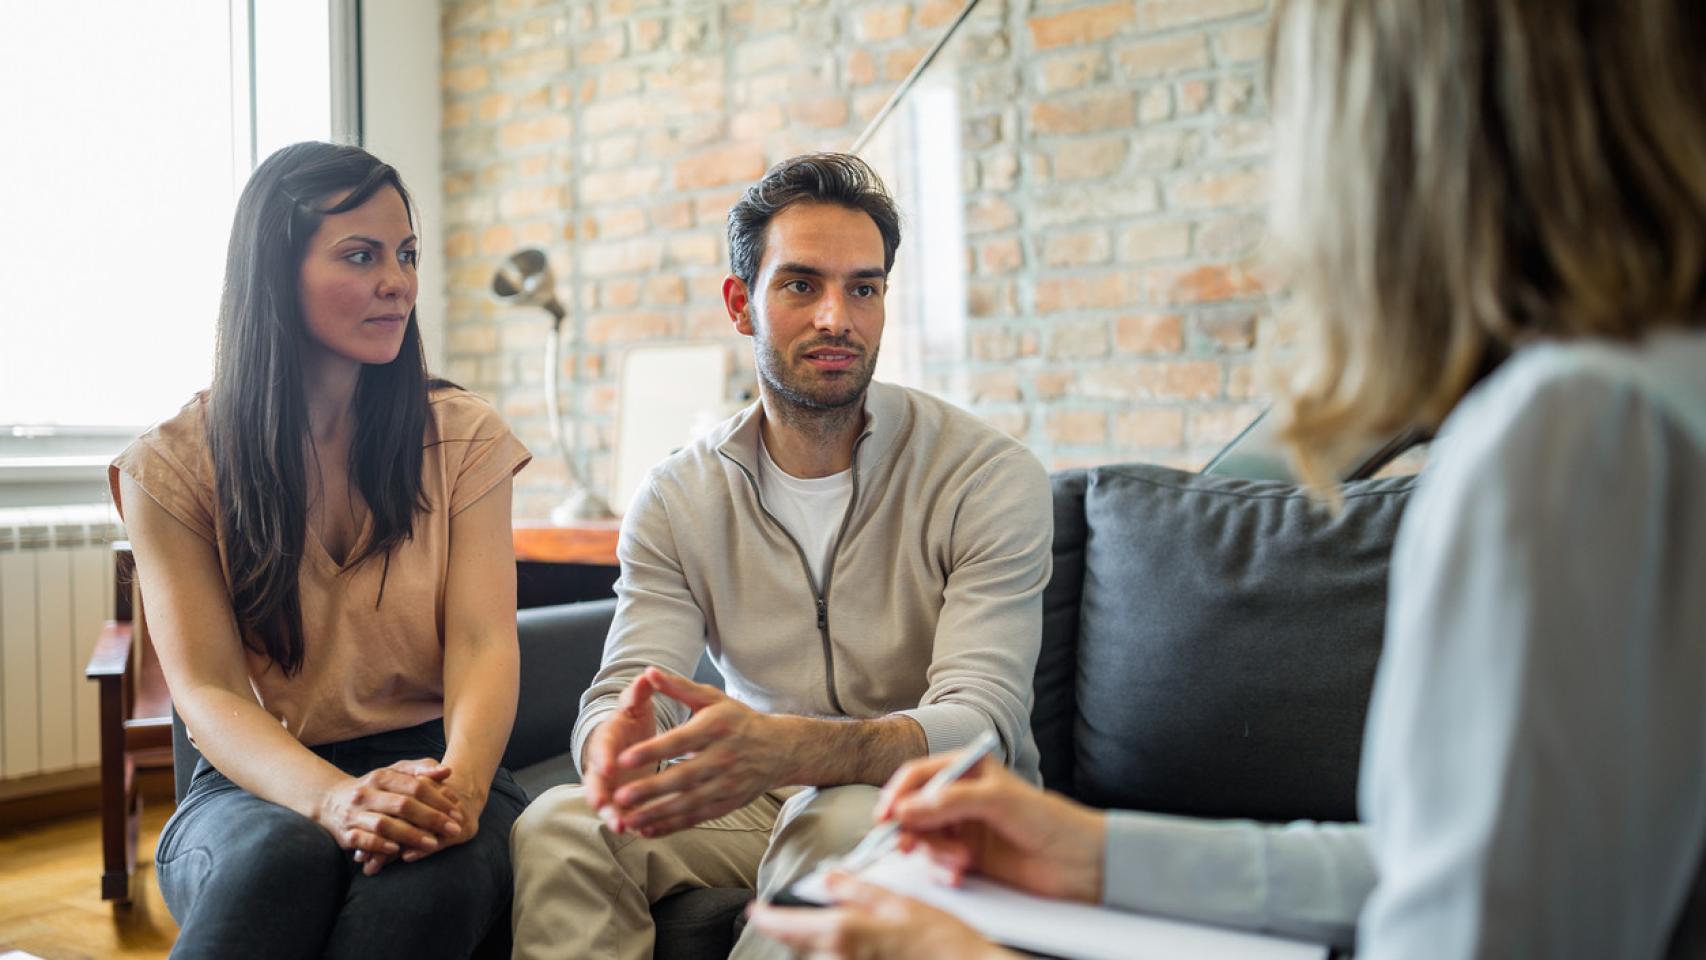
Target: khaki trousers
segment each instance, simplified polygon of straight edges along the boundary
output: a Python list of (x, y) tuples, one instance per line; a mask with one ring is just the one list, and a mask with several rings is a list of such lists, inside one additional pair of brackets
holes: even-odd
[[(511, 858), (515, 873), (513, 920), (515, 957), (530, 960), (597, 958), (605, 960), (647, 960), (652, 954), (655, 934), (649, 905), (673, 893), (704, 887), (748, 887), (768, 897), (809, 873), (819, 861), (848, 852), (871, 827), (877, 787), (853, 785), (827, 788), (795, 788), (767, 793), (736, 811), (665, 837), (650, 839), (610, 832), (586, 803), (583, 787), (568, 786), (551, 789), (526, 808), (511, 832)], [(730, 957), (739, 960), (789, 956), (789, 951), (748, 927)]]

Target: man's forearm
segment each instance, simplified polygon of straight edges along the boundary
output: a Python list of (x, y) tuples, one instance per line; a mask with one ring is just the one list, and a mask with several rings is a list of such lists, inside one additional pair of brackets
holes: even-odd
[(834, 720), (780, 715), (773, 719), (782, 724), (783, 736), (777, 738), (778, 748), (785, 751), (784, 781), (776, 786), (795, 785), (828, 786), (863, 783), (880, 786), (904, 763), (925, 756), (929, 750), (922, 726), (910, 717), (897, 715), (873, 720)]

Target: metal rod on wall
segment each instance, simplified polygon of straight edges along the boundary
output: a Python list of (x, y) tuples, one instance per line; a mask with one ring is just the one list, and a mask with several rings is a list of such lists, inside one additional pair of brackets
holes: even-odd
[(898, 86), (895, 91), (856, 139), (848, 152), (856, 155), (860, 152), (898, 104), (953, 36), (977, 5), (980, 0), (969, 0), (935, 43), (925, 54)]

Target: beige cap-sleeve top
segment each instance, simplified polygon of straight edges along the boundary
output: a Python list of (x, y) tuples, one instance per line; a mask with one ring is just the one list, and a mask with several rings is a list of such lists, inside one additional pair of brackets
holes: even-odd
[[(531, 455), (487, 402), (456, 387), (431, 390), (424, 450), (422, 490), (429, 508), (415, 517), (413, 537), (392, 551), (388, 571), (381, 557), (350, 567), (338, 566), (311, 532), (305, 537), (299, 580), (306, 657), (300, 673), (289, 677), (266, 656), (244, 646), (250, 680), (261, 705), (304, 744), (318, 745), (416, 725), (442, 716), (444, 608), (451, 518), (525, 466)], [(176, 416), (151, 428), (109, 466), (109, 480), (120, 514), (119, 473), (129, 476), (166, 511), (219, 550), (223, 568), (224, 553), (205, 426), (208, 396), (203, 392), (190, 401)]]

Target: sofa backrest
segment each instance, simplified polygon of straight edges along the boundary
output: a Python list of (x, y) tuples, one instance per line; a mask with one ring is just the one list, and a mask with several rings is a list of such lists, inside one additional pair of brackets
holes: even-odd
[(1203, 476), (1149, 465), (1117, 465), (1057, 473), (1055, 477), (1055, 575), (1045, 594), (1043, 649), (1039, 658), (1033, 719), (1047, 784), (1095, 805), (1217, 817), (1353, 820), (1363, 724), (1382, 638), (1390, 550), (1415, 478), (1362, 481), (1346, 486), (1343, 510), (1333, 514), (1291, 484)]

